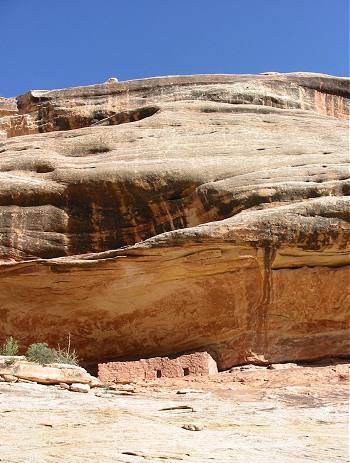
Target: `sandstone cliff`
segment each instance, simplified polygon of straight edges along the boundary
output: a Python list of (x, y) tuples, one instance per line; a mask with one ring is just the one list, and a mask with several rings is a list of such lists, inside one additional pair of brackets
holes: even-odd
[(247, 362), (278, 362), (349, 354), (348, 331), (349, 299), (349, 158), (348, 149), (349, 79), (313, 74), (296, 73), (250, 76), (219, 75), (166, 77), (51, 91), (33, 91), (12, 100), (0, 100), (0, 223), (0, 342), (8, 334), (19, 338), (23, 345), (39, 340), (60, 344), (70, 332), (75, 346), (86, 361), (133, 358), (206, 349), (217, 358), (220, 369)]

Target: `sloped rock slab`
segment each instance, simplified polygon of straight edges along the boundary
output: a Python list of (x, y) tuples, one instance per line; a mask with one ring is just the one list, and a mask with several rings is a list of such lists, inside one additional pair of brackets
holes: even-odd
[(58, 384), (62, 383), (69, 384), (77, 383), (97, 386), (98, 380), (90, 375), (86, 370), (80, 367), (61, 365), (59, 367), (50, 365), (40, 365), (32, 362), (22, 361), (18, 361), (13, 364), (8, 366), (0, 365), (0, 376), (10, 375), (19, 379), (23, 379), (32, 381), (43, 384)]

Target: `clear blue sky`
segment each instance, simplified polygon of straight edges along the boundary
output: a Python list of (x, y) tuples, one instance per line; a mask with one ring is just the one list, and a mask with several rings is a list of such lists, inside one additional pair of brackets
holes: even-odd
[(111, 76), (116, 76), (121, 80), (161, 75), (204, 73), (257, 73), (265, 71), (309, 71), (340, 75), (349, 75), (348, 40), (349, 0), (0, 0), (0, 96), (14, 96), (32, 89), (48, 89), (91, 84), (104, 81)]

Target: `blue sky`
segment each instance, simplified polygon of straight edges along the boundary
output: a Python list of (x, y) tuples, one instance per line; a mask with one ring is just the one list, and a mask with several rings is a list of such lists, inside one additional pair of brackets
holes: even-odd
[(291, 72), (296, 71), (309, 71), (340, 75), (349, 75), (348, 41), (349, 5), (347, 0), (120, 0), (0, 0), (0, 95), (9, 97), (23, 93), (31, 89), (48, 89), (91, 84), (104, 81), (112, 75), (122, 80), (162, 75), (205, 73), (257, 73), (267, 71)]

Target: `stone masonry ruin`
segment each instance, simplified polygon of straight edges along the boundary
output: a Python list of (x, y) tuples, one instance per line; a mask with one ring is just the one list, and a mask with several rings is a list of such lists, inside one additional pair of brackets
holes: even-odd
[(129, 383), (138, 380), (153, 380), (159, 378), (180, 378), (186, 376), (203, 376), (212, 375), (218, 373), (217, 365), (214, 359), (206, 352), (197, 352), (191, 354), (183, 355), (175, 358), (163, 357), (159, 357), (126, 362), (112, 362), (99, 364), (98, 371), (99, 379), (104, 383)]

